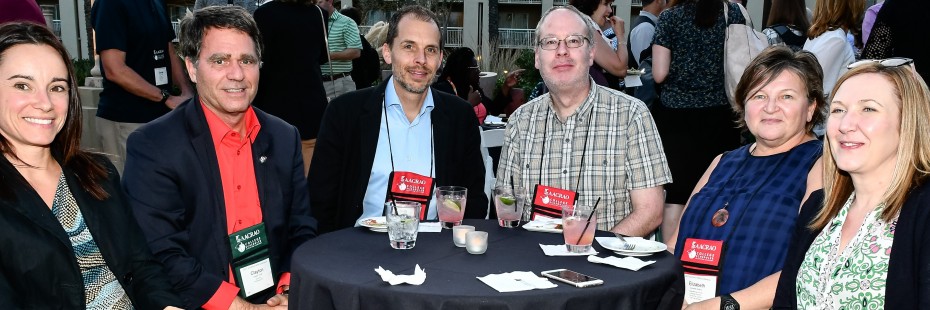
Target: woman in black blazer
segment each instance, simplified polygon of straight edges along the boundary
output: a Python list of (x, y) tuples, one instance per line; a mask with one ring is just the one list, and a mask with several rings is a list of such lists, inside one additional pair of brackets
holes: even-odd
[(54, 309), (128, 309), (172, 309), (181, 303), (162, 271), (161, 265), (154, 260), (137, 225), (123, 200), (116, 168), (104, 157), (79, 150), (82, 119), (73, 69), (70, 58), (56, 36), (43, 26), (29, 23), (0, 24), (0, 154), (0, 250), (0, 304), (3, 308)]

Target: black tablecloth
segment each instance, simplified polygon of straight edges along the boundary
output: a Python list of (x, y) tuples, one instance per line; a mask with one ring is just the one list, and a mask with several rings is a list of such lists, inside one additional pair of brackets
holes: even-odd
[[(683, 298), (683, 271), (678, 260), (665, 251), (643, 258), (657, 262), (636, 272), (587, 261), (585, 256), (563, 257), (546, 257), (538, 244), (564, 244), (562, 234), (531, 232), (521, 228), (507, 229), (498, 227), (496, 221), (466, 220), (465, 224), (474, 225), (478, 230), (489, 231), (489, 247), (484, 255), (473, 255), (452, 243), (451, 229), (437, 233), (419, 233), (416, 248), (409, 250), (395, 250), (390, 247), (386, 233), (372, 232), (363, 227), (350, 228), (323, 235), (304, 244), (295, 253), (291, 267), (292, 277), (289, 302), (293, 309), (530, 309), (680, 309)], [(552, 280), (559, 287), (501, 294), (475, 277), (515, 271), (529, 271), (535, 273), (560, 268), (566, 268), (604, 280), (604, 285), (580, 288)], [(412, 274), (415, 264), (419, 264), (427, 274), (426, 281), (420, 286), (403, 284), (394, 286), (382, 281), (374, 269), (380, 266), (397, 274)], [(614, 252), (603, 249), (595, 242), (595, 248), (603, 258)], [(598, 231), (598, 235), (613, 236), (606, 232)]]

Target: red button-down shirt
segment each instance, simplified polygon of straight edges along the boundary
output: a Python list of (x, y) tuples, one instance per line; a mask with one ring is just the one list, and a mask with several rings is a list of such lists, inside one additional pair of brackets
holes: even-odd
[[(231, 128), (203, 104), (204, 114), (209, 128), (216, 153), (221, 179), (225, 204), (227, 233), (230, 234), (262, 222), (262, 214), (254, 168), (252, 152), (252, 145), (261, 127), (253, 109), (249, 107), (244, 116), (244, 132), (239, 132)], [(239, 290), (235, 283), (234, 275), (230, 270), (230, 278), (228, 282), (223, 282), (212, 298), (202, 307), (205, 309), (228, 309)], [(279, 286), (289, 285), (289, 274), (285, 273), (280, 279)]]

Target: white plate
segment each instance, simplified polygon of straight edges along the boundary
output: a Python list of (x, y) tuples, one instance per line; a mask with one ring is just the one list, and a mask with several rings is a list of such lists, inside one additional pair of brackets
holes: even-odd
[(553, 233), (562, 233), (561, 225), (563, 221), (560, 219), (544, 219), (540, 220), (534, 220), (527, 223), (523, 225), (523, 228), (530, 231), (542, 232)]
[(383, 215), (378, 217), (370, 217), (361, 219), (357, 222), (361, 226), (367, 227), (374, 231), (386, 231), (387, 228), (386, 223), (386, 219)]
[(633, 256), (645, 256), (667, 250), (667, 245), (663, 243), (644, 239), (640, 237), (629, 237), (625, 238), (627, 242), (635, 245), (634, 250), (624, 250), (621, 246), (621, 241), (615, 237), (596, 237), (595, 240), (603, 247), (622, 255)]

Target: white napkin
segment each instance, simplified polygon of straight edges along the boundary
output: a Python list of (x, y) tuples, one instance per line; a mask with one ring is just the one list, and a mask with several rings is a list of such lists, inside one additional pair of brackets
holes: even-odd
[(503, 124), (503, 121), (501, 117), (491, 115), (487, 115), (485, 119), (485, 123), (488, 124)]
[(491, 274), (484, 277), (476, 277), (481, 281), (502, 293), (509, 292), (523, 291), (535, 289), (544, 289), (558, 287), (554, 284), (548, 281), (548, 279), (537, 276), (531, 272), (521, 271), (517, 271), (513, 272), (500, 274)]
[(426, 276), (425, 272), (418, 264), (415, 266), (414, 275), (394, 275), (393, 272), (384, 269), (380, 266), (374, 270), (381, 276), (382, 280), (391, 284), (391, 285), (395, 285), (403, 283), (406, 283), (414, 285), (418, 285), (422, 284), (425, 280)]
[(418, 230), (418, 232), (441, 232), (442, 228), (439, 222), (420, 222)]
[(564, 244), (560, 245), (549, 245), (539, 244), (539, 245), (547, 256), (578, 256), (595, 255), (599, 253), (592, 247), (586, 252), (582, 253), (570, 253)]
[(648, 261), (643, 261), (639, 259), (634, 257), (630, 257), (620, 258), (615, 256), (611, 256), (604, 258), (599, 257), (592, 255), (587, 257), (589, 262), (606, 264), (620, 268), (627, 269), (634, 271), (637, 271), (644, 267), (656, 262), (654, 260)]

